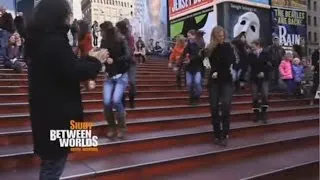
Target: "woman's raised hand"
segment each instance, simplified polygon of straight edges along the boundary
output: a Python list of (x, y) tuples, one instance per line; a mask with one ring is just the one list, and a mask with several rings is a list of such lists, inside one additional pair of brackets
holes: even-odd
[(98, 61), (99, 59), (101, 63), (105, 63), (106, 61), (109, 57), (109, 53), (108, 49), (93, 49), (89, 52), (89, 56), (92, 56), (98, 59)]

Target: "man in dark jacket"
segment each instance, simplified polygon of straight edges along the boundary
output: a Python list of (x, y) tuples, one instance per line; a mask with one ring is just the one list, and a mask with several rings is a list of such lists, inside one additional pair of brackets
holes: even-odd
[[(134, 38), (131, 31), (132, 28), (130, 23), (128, 19), (124, 19), (124, 20), (117, 23), (116, 25), (119, 30), (126, 39), (128, 43), (128, 45), (130, 49), (130, 67), (128, 71), (129, 83), (130, 88), (129, 91), (129, 99), (130, 107), (133, 108), (135, 107), (136, 86), (136, 62), (133, 56), (134, 56), (135, 47)], [(123, 99), (123, 104), (125, 107), (125, 98), (126, 96), (124, 94)]]
[[(108, 56), (107, 52), (94, 55), (97, 57), (87, 56), (80, 59), (74, 54), (67, 35), (70, 25), (68, 24), (71, 11), (67, 1), (63, 0), (42, 0), (38, 5), (32, 19), (29, 24), (26, 42), (26, 56), (28, 63), (29, 101), (29, 109), (34, 147), (34, 151), (41, 159), (40, 180), (57, 180), (61, 176), (71, 147), (63, 147), (60, 143), (59, 139), (51, 141), (50, 130), (70, 130), (70, 120), (83, 121), (84, 117), (82, 101), (80, 90), (80, 82), (96, 78), (102, 67), (102, 63)], [(56, 9), (49, 12), (49, 8)]]
[[(261, 119), (263, 123), (267, 123), (266, 110), (267, 112), (268, 104), (268, 96), (269, 86), (268, 81), (269, 79), (268, 75), (270, 71), (272, 68), (272, 64), (270, 60), (267, 52), (263, 50), (261, 43), (259, 40), (255, 40), (252, 44), (253, 44), (253, 52), (248, 55), (248, 59), (249, 65), (251, 68), (251, 72), (250, 76), (252, 85), (253, 107), (253, 110), (256, 115), (256, 119), (253, 121), (257, 122)], [(261, 95), (261, 104), (259, 104), (259, 92)]]
[(32, 128), (34, 147), (34, 151), (41, 157), (42, 163), (40, 177), (48, 177), (46, 174), (53, 171), (59, 174), (62, 172), (68, 153), (70, 149), (61, 147), (58, 140), (54, 141), (50, 141), (50, 130), (69, 130), (71, 120), (80, 121), (84, 120), (83, 108), (80, 91), (80, 81), (95, 79), (101, 68), (101, 63), (94, 58), (89, 56), (85, 59), (78, 60), (68, 42), (67, 35), (61, 35), (58, 33), (53, 33), (41, 38), (41, 43), (30, 42), (26, 42), (26, 54), (29, 59), (28, 68), (29, 92), (30, 117), (32, 124)]
[(279, 90), (279, 80), (280, 78), (278, 68), (285, 53), (285, 50), (280, 46), (279, 41), (279, 39), (276, 35), (273, 39), (273, 43), (268, 49), (269, 58), (274, 66), (275, 67), (271, 70), (270, 77), (270, 82), (271, 90)]
[(312, 54), (312, 68), (314, 72), (313, 79), (313, 93), (315, 94), (317, 92), (319, 84), (319, 60), (320, 62), (319, 55), (319, 48), (315, 50)]

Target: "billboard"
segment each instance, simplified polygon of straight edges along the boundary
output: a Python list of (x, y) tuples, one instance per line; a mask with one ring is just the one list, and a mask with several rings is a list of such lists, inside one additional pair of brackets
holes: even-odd
[(262, 4), (269, 5), (269, 0), (248, 0), (248, 1), (256, 3), (261, 3)]
[(272, 0), (271, 3), (272, 6), (277, 7), (283, 8), (296, 9), (306, 10), (307, 6), (307, 2), (306, 1), (308, 0)]
[(273, 35), (279, 37), (280, 43), (285, 49), (291, 49), (292, 46), (296, 44), (298, 45), (305, 46), (305, 42), (307, 35), (306, 13), (305, 11), (292, 10), (288, 9), (274, 8), (272, 10), (272, 25)]
[(173, 38), (178, 35), (182, 34), (182, 35), (186, 36), (188, 31), (192, 29), (195, 30), (201, 30), (205, 32), (204, 39), (207, 44), (210, 39), (210, 35), (213, 28), (213, 27), (217, 25), (216, 14), (216, 12), (213, 7), (210, 7), (188, 15), (174, 20), (170, 22), (170, 34), (171, 38)]
[(149, 39), (153, 39), (155, 42), (158, 41), (161, 43), (162, 47), (164, 47), (168, 38), (168, 25), (167, 0), (144, 0), (145, 13), (143, 17), (143, 34), (145, 42), (149, 42)]
[(243, 32), (247, 33), (246, 34), (248, 44), (257, 39), (261, 39), (263, 43), (267, 44), (271, 44), (271, 32), (270, 13), (268, 8), (264, 8), (252, 6), (236, 3), (222, 3), (218, 5), (218, 24), (222, 26), (226, 29), (228, 36), (228, 40), (232, 40)]
[(195, 12), (208, 7), (212, 5), (215, 0), (168, 0), (169, 4), (168, 3), (169, 13), (169, 18), (170, 20), (178, 18)]

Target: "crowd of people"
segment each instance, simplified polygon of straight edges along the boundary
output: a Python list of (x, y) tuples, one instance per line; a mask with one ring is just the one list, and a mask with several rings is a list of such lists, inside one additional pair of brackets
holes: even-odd
[[(84, 117), (81, 94), (81, 83), (89, 91), (94, 89), (97, 76), (102, 70), (105, 74), (103, 85), (103, 94), (104, 116), (109, 125), (106, 135), (110, 140), (125, 139), (127, 130), (126, 117), (125, 91), (129, 86), (129, 104), (131, 108), (135, 107), (137, 64), (147, 62), (147, 55), (161, 54), (163, 50), (158, 41), (153, 45), (152, 39), (147, 46), (140, 37), (135, 41), (132, 35), (130, 22), (125, 19), (114, 24), (108, 20), (99, 25), (96, 21), (91, 25), (82, 20), (73, 20), (70, 6), (66, 0), (42, 0), (36, 7), (32, 17), (25, 28), (22, 16), (16, 16), (21, 19), (13, 21), (8, 13), (1, 12), (0, 26), (1, 56), (5, 57), (5, 61), (14, 64), (14, 59), (21, 57), (27, 59), (28, 69), (30, 117), (32, 124), (34, 151), (41, 159), (40, 179), (59, 179), (63, 171), (70, 149), (60, 147), (59, 142), (51, 142), (48, 137), (51, 129), (70, 129), (70, 120), (83, 121)], [(203, 37), (205, 32), (194, 30), (189, 30), (186, 37), (179, 35), (170, 51), (168, 66), (176, 72), (177, 87), (181, 88), (185, 77), (185, 84), (189, 92), (190, 104), (196, 106), (199, 102), (204, 86), (205, 78), (207, 83), (212, 120), (214, 143), (223, 147), (227, 146), (229, 136), (231, 103), (233, 94), (246, 88), (250, 83), (253, 102), (252, 107), (254, 115), (253, 121), (267, 123), (267, 115), (269, 91), (280, 91), (283, 82), (286, 86), (286, 94), (289, 99), (296, 94), (300, 95), (304, 94), (306, 84), (313, 81), (313, 88), (311, 93), (313, 96), (319, 85), (319, 49), (313, 53), (310, 69), (313, 73), (313, 79), (307, 73), (308, 65), (304, 63), (300, 46), (295, 46), (292, 51), (286, 51), (280, 46), (278, 37), (274, 37), (272, 46), (266, 46), (258, 39), (250, 44), (246, 43), (246, 32), (242, 33), (232, 41), (227, 41), (226, 33), (223, 27), (215, 26), (211, 34), (210, 43), (206, 45)], [(70, 30), (74, 41), (71, 46), (67, 35)], [(98, 31), (103, 38), (98, 44)]]
[(26, 36), (25, 23), (22, 13), (18, 13), (16, 17), (14, 19), (12, 15), (13, 14), (6, 12), (5, 8), (0, 8), (0, 58), (5, 66), (5, 68), (12, 69), (13, 69), (17, 72), (21, 72), (23, 68), (27, 67), (24, 61), (24, 44)]
[(189, 92), (190, 102), (191, 105), (197, 105), (199, 98), (201, 95), (205, 74), (208, 74), (207, 81), (207, 85), (211, 107), (212, 122), (216, 144), (226, 146), (229, 133), (230, 121), (229, 121), (231, 106), (232, 95), (247, 88), (250, 84), (252, 97), (252, 108), (254, 116), (253, 121), (267, 123), (268, 116), (267, 115), (269, 91), (276, 92), (284, 92), (286, 98), (295, 98), (306, 97), (311, 98), (310, 105), (313, 105), (313, 100), (319, 85), (319, 49), (315, 50), (312, 55), (312, 59), (311, 64), (304, 59), (302, 48), (298, 45), (294, 45), (292, 50), (285, 50), (280, 46), (278, 36), (273, 36), (273, 45), (267, 46), (257, 38), (249, 45), (246, 40), (246, 33), (244, 32), (230, 42), (226, 42), (226, 34), (223, 27), (217, 26), (212, 31), (210, 43), (205, 47), (203, 39), (203, 32), (199, 31), (191, 30), (187, 33), (187, 37), (180, 35), (176, 37), (176, 42), (169, 59), (168, 67), (173, 69), (176, 73), (176, 80), (177, 86), (181, 88), (181, 78), (183, 73), (185, 76), (185, 83)]

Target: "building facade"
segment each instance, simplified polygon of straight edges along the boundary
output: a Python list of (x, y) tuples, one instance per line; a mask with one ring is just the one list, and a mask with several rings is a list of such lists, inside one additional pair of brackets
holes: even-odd
[(82, 19), (82, 15), (81, 4), (81, 0), (68, 0), (70, 4), (70, 6), (72, 10), (73, 14), (73, 18), (78, 19), (76, 20)]
[(308, 30), (308, 38), (307, 42), (308, 46), (308, 54), (310, 57), (312, 53), (315, 49), (319, 48), (320, 28), (320, 1), (318, 0), (307, 0), (307, 12), (308, 16), (307, 20)]
[(81, 6), (83, 17), (86, 20), (91, 24), (96, 20), (99, 24), (105, 21), (110, 21), (115, 24), (117, 22), (125, 18), (129, 19), (133, 19), (132, 18), (134, 14), (134, 1), (132, 0), (82, 0), (81, 5)]
[(132, 32), (135, 38), (140, 37), (144, 38), (144, 22), (145, 8), (145, 4), (143, 0), (134, 0), (134, 4), (133, 17), (129, 19), (131, 23), (132, 27)]

